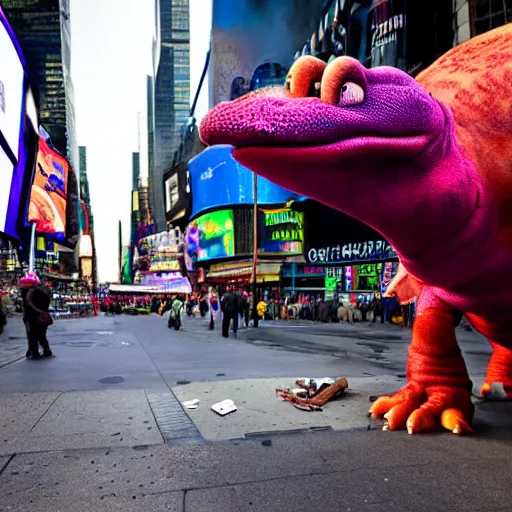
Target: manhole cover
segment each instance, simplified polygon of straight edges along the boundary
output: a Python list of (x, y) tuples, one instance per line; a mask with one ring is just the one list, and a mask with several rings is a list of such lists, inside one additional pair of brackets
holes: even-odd
[(83, 341), (85, 342), (70, 342), (66, 343), (67, 346), (74, 347), (91, 347), (96, 344), (93, 342), (87, 342)]
[(125, 378), (121, 376), (109, 376), (111, 377), (106, 377), (99, 380), (100, 383), (105, 384), (119, 384), (124, 382)]

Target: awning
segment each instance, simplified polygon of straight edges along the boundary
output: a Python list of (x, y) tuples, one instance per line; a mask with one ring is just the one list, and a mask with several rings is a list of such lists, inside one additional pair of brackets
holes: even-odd
[[(207, 279), (227, 279), (250, 278), (252, 275), (252, 261), (248, 260), (235, 262), (221, 263), (212, 265), (207, 275)], [(282, 262), (259, 262), (257, 266), (257, 282), (270, 282), (279, 281), (282, 266)]]
[(173, 282), (172, 281), (153, 285), (135, 285), (111, 284), (109, 287), (109, 291), (113, 293), (130, 293), (153, 294), (187, 294), (191, 293), (191, 287), (187, 277)]

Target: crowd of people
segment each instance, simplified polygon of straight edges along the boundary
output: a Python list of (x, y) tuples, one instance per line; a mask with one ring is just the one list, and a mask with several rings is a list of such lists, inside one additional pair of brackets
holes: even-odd
[[(210, 286), (198, 292), (187, 295), (174, 294), (146, 296), (91, 295), (89, 299), (92, 305), (92, 311), (96, 315), (102, 312), (109, 316), (129, 311), (135, 314), (154, 313), (161, 316), (168, 315), (168, 327), (180, 331), (186, 317), (198, 316), (207, 319), (212, 330), (220, 323), (223, 337), (228, 338), (231, 330), (236, 338), (239, 325), (249, 327), (251, 321), (256, 327), (261, 320), (289, 320), (298, 319), (325, 322), (389, 322), (405, 326), (412, 326), (415, 312), (414, 304), (402, 307), (394, 298), (382, 298), (379, 293), (371, 297), (364, 296), (352, 297), (352, 302), (336, 296), (327, 301), (321, 296), (281, 294), (275, 289), (257, 296), (255, 307), (252, 292), (242, 287), (228, 286), (220, 289)], [(46, 335), (47, 327), (53, 323), (51, 301), (51, 289), (43, 284), (37, 275), (32, 272), (24, 276), (17, 287), (13, 288), (11, 283), (2, 283), (0, 297), (0, 330), (6, 322), (5, 298), (13, 295), (15, 290), (26, 327), (28, 343), (27, 358), (36, 359), (52, 355)]]

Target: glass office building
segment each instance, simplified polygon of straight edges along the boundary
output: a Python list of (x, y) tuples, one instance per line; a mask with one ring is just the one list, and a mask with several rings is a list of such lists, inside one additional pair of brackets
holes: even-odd
[[(157, 231), (165, 230), (166, 226), (165, 217), (165, 195), (163, 191), (163, 180), (164, 174), (171, 166), (175, 152), (180, 144), (182, 131), (188, 117), (190, 108), (190, 63), (189, 0), (160, 0), (159, 11), (160, 36), (159, 55), (159, 61), (154, 80), (154, 133), (153, 162), (150, 161), (150, 182), (151, 208)], [(148, 90), (151, 86), (148, 81)]]
[(39, 109), (39, 122), (49, 134), (56, 149), (68, 158), (75, 169), (79, 167), (78, 149), (75, 133), (75, 119), (73, 97), (73, 87), (70, 75), (70, 48), (71, 40), (70, 29), (69, 0), (3, 0), (2, 5), (22, 48), (27, 64), (27, 71)]

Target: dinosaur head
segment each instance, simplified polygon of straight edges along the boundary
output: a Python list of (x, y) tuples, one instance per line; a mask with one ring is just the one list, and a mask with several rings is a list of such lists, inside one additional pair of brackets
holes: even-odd
[(453, 139), (453, 120), (449, 110), (435, 99), (412, 78), (398, 69), (387, 67), (368, 69), (352, 58), (342, 57), (327, 64), (310, 56), (298, 59), (292, 67), (285, 87), (275, 87), (255, 91), (236, 100), (216, 105), (203, 120), (200, 130), (201, 139), (208, 144), (230, 144), (234, 146), (234, 158), (257, 173), (286, 188), (345, 212), (375, 228), (390, 240), (401, 254), (419, 250), (418, 232), (422, 237), (421, 242), (425, 246), (433, 242), (427, 235), (447, 238), (463, 221), (472, 205), (471, 198), (461, 198), (460, 191), (468, 189), (461, 184), (468, 178), (457, 171), (461, 166), (460, 159), (454, 165), (446, 161), (459, 154)]
[[(235, 158), (248, 167), (279, 182), (279, 174), (285, 175), (292, 171), (298, 186), (303, 179), (309, 182), (312, 175), (320, 170), (337, 173), (342, 180), (344, 172), (374, 160), (381, 167), (388, 160), (407, 159), (423, 154), (432, 142), (442, 136), (446, 122), (442, 106), (408, 75), (394, 68), (365, 69), (357, 60), (346, 57), (338, 58), (327, 65), (321, 60), (308, 56), (297, 60), (290, 71), (285, 88), (274, 87), (253, 92), (234, 101), (220, 104), (211, 110), (201, 125), (201, 136), (207, 144), (231, 144), (235, 146)], [(332, 180), (334, 176), (324, 176)]]

